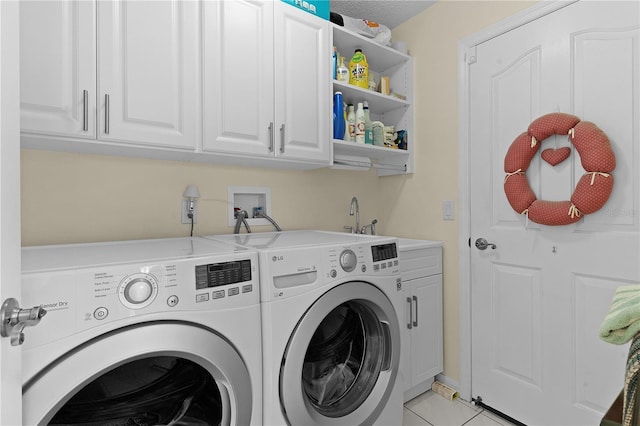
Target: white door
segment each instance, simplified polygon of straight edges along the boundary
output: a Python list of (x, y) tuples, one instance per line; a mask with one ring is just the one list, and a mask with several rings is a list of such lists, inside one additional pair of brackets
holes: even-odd
[(196, 1), (98, 1), (98, 134), (100, 139), (161, 146), (194, 149), (201, 134), (200, 129), (199, 40), (200, 32), (199, 5)]
[[(471, 225), (471, 293), (472, 397), (481, 397), (483, 402), (529, 425), (596, 425), (623, 387), (624, 368), (628, 346), (614, 346), (598, 339), (598, 330), (617, 286), (639, 281), (640, 177), (640, 130), (639, 59), (640, 53), (639, 2), (602, 2), (580, 1), (475, 46), (475, 63), (469, 64), (470, 104), (469, 136)], [(613, 193), (602, 209), (569, 226), (547, 226), (535, 224), (512, 210), (503, 192), (505, 154), (514, 139), (537, 117), (554, 112), (567, 112), (594, 123), (608, 135), (617, 158)], [(536, 155), (526, 175), (538, 200), (569, 200), (579, 178), (585, 173), (575, 149), (568, 160), (552, 168)], [(565, 137), (551, 136), (540, 148), (570, 145)], [(476, 250), (474, 240), (485, 237), (496, 249)]]
[(330, 161), (332, 137), (330, 133), (331, 90), (330, 45), (329, 22), (279, 1), (275, 1), (275, 46), (276, 146), (276, 157), (320, 162), (328, 165)]
[[(0, 301), (10, 298), (20, 299), (20, 138), (19, 50), (18, 1), (1, 1), (0, 6), (0, 91), (1, 95), (0, 100)], [(22, 425), (21, 398), (21, 346), (11, 346), (9, 338), (0, 338), (0, 425)]]
[(96, 96), (96, 70), (95, 3), (91, 1), (22, 1), (20, 5), (21, 128), (23, 132), (52, 135), (83, 137), (95, 140)]
[(212, 151), (259, 156), (273, 157), (275, 139), (274, 106), (273, 10), (275, 2), (268, 0), (238, 0), (234, 1), (204, 1), (203, 6), (203, 82), (204, 130), (203, 147), (204, 151)]

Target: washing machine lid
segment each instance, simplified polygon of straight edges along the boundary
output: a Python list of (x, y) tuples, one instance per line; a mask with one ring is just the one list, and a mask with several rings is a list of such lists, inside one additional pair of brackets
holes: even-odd
[(367, 235), (314, 230), (301, 230), (299, 231), (291, 231), (258, 233), (217, 235), (205, 237), (206, 238), (238, 245), (245, 247), (256, 249), (271, 249), (292, 248), (313, 246), (314, 247), (332, 245), (337, 245), (368, 242), (377, 242), (393, 238), (389, 237)]
[(194, 237), (154, 239), (95, 243), (22, 247), (22, 272), (27, 273), (58, 270), (75, 269), (86, 267), (155, 262), (157, 261), (170, 260), (247, 252), (246, 248), (222, 243), (217, 241)]
[(262, 378), (252, 378), (242, 357), (228, 341), (206, 328), (179, 322), (155, 322), (125, 328), (102, 336), (76, 348), (55, 361), (33, 378), (23, 385), (23, 421), (27, 424), (47, 424), (51, 419), (74, 395), (96, 379), (120, 366), (143, 358), (168, 356), (185, 359), (199, 365), (212, 376), (220, 391), (222, 408), (222, 425), (234, 424), (245, 425), (258, 423), (259, 419), (252, 419), (253, 400), (262, 396), (252, 394), (251, 382)]

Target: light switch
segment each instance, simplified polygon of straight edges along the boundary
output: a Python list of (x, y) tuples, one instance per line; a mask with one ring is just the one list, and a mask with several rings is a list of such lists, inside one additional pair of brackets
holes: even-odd
[(443, 200), (442, 206), (443, 212), (443, 220), (448, 221), (452, 221), (455, 219), (454, 208), (454, 201), (452, 200)]

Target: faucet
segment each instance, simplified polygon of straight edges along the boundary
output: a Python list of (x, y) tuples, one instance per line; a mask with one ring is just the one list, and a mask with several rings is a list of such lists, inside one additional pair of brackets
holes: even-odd
[[(351, 201), (349, 213), (350, 216), (353, 216), (355, 214), (356, 218), (356, 222), (355, 233), (360, 233), (360, 227), (359, 208), (358, 201), (356, 197), (354, 196)], [(353, 234), (354, 230), (353, 227), (345, 226), (345, 229), (349, 229)]]
[(243, 223), (247, 231), (247, 233), (251, 233), (251, 230), (246, 219), (248, 216), (248, 214), (246, 210), (237, 210), (234, 214), (236, 221), (234, 230), (234, 234), (239, 234), (241, 226)]
[(360, 233), (362, 234), (366, 234), (367, 227), (368, 228), (370, 229), (370, 234), (372, 235), (376, 235), (375, 224), (376, 226), (377, 220), (378, 219), (373, 219), (370, 224), (365, 225), (361, 228)]

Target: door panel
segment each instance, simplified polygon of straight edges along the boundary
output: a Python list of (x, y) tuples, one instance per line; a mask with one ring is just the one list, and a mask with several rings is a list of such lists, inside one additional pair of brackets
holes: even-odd
[[(640, 95), (630, 87), (639, 87), (639, 4), (635, 2), (579, 2), (571, 4), (475, 47), (477, 62), (470, 65), (470, 155), (471, 239), (482, 237), (497, 245), (497, 249), (471, 250), (472, 396), (482, 396), (483, 402), (527, 424), (571, 425), (596, 424), (622, 388), (626, 346), (613, 346), (598, 339), (598, 330), (617, 286), (639, 280), (640, 231), (639, 147)], [(585, 216), (574, 225), (553, 227), (532, 223), (511, 208), (504, 194), (504, 157), (513, 140), (537, 117), (552, 112), (566, 112), (595, 123), (608, 135), (617, 158), (613, 194), (601, 210)], [(538, 199), (568, 200), (584, 170), (574, 148), (569, 159), (553, 168), (536, 155), (525, 175)], [(553, 136), (544, 141), (541, 149), (571, 146), (566, 136)]]
[(95, 92), (96, 86), (95, 3), (90, 1), (20, 1), (20, 18), (21, 126), (22, 130), (28, 132), (91, 138), (95, 139)]
[(99, 138), (106, 139), (185, 148), (195, 148), (196, 140), (199, 136), (199, 76), (198, 67), (199, 33), (198, 6), (196, 2), (172, 1), (128, 1), (98, 2), (99, 31), (98, 40), (99, 85), (98, 89), (99, 117)]
[(283, 2), (275, 2), (276, 12), (275, 39), (276, 77), (276, 153), (278, 157), (329, 163), (331, 154), (331, 141), (329, 119), (331, 82), (329, 35), (329, 23)]
[(269, 131), (270, 124), (274, 125), (274, 68), (273, 45), (273, 1), (247, 1), (236, 1), (203, 2), (204, 48), (204, 138), (203, 149), (208, 150), (273, 157), (274, 134)]

